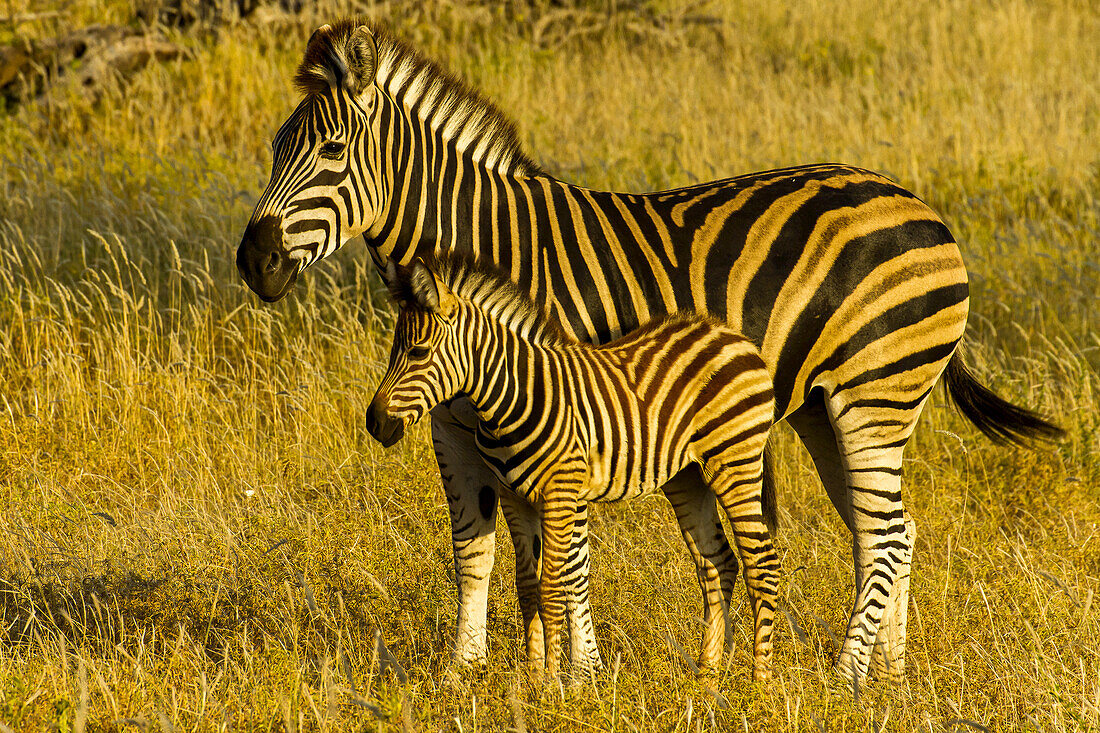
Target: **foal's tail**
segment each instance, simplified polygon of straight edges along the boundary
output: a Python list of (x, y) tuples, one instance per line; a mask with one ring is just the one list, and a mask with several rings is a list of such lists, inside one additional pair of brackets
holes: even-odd
[(949, 362), (944, 374), (944, 383), (949, 397), (962, 413), (979, 431), (998, 444), (1010, 443), (1027, 447), (1033, 441), (1055, 441), (1065, 437), (1064, 429), (1033, 411), (1014, 405), (999, 397), (979, 382), (966, 365), (960, 351), (956, 350)]
[(763, 459), (762, 488), (761, 502), (764, 522), (770, 534), (774, 536), (777, 532), (777, 513), (775, 480), (773, 466), (772, 447), (770, 441), (765, 447)]

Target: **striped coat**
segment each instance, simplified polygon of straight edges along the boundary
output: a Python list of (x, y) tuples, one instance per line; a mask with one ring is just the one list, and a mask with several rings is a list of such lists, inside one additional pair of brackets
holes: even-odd
[[(465, 395), (478, 413), (477, 446), (497, 477), (541, 513), (543, 545), (538, 593), (521, 593), (530, 662), (538, 668), (543, 660), (542, 637), (531, 627), (537, 609), (545, 638), (545, 669), (556, 676), (568, 589), (581, 582), (573, 540), (576, 513), (585, 502), (624, 500), (660, 490), (683, 471), (698, 469), (730, 521), (742, 560), (755, 620), (754, 677), (762, 680), (769, 672), (778, 565), (765, 520), (763, 483), (765, 446), (774, 410), (771, 378), (755, 346), (740, 334), (709, 317), (681, 314), (658, 320), (604, 346), (591, 346), (569, 337), (509, 282), (460, 258), (445, 258), (429, 267), (418, 261), (410, 268), (389, 266), (389, 286), (402, 305), (388, 369), (372, 402), (367, 425), (373, 435), (387, 445), (438, 404)], [(700, 668), (714, 672), (722, 654), (721, 587), (708, 587), (704, 567), (699, 568), (708, 611)]]
[[(1019, 443), (1060, 435), (1057, 426), (998, 397), (970, 373), (960, 348), (969, 309), (968, 277), (959, 247), (937, 214), (910, 192), (881, 175), (846, 165), (816, 165), (767, 171), (656, 193), (597, 192), (553, 178), (526, 155), (510, 122), (485, 99), (373, 23), (347, 19), (316, 30), (295, 76), (304, 97), (275, 136), (272, 175), (237, 250), (238, 272), (261, 298), (275, 301), (290, 292), (301, 271), (362, 234), (376, 264), (454, 251), (492, 263), (581, 340), (603, 344), (662, 314), (686, 310), (713, 314), (758, 346), (773, 378), (777, 420), (787, 421), (808, 449), (827, 495), (851, 533), (855, 595), (836, 668), (843, 676), (861, 681), (871, 668), (891, 680), (904, 680), (909, 571), (916, 528), (902, 501), (902, 457), (924, 405), (941, 375), (949, 397), (978, 429), (995, 440)], [(503, 490), (475, 447), (476, 417), (466, 401), (457, 400), (432, 411), (432, 436), (450, 514), (459, 602), (454, 655), (458, 665), (482, 664), (487, 657), (486, 610), (495, 546), (497, 493)], [(668, 495), (692, 545), (730, 579), (729, 548), (707, 486), (685, 477)], [(573, 658), (601, 665), (582, 594), (569, 618)], [(539, 539), (538, 517), (521, 512), (508, 517), (519, 561), (530, 564)], [(577, 520), (577, 546), (584, 547), (584, 515)]]

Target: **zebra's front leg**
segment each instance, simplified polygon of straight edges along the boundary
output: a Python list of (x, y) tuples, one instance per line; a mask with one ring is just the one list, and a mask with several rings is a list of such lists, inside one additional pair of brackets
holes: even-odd
[(452, 661), (459, 667), (484, 666), (487, 660), (487, 601), (490, 576), (495, 556), (495, 523), (499, 483), (485, 464), (476, 447), (472, 427), (460, 406), (455, 410), (451, 409), (459, 400), (446, 405), (440, 405), (431, 411), (433, 443), (450, 513), (456, 579), (459, 605)]
[(692, 466), (679, 473), (662, 488), (673, 507), (686, 545), (696, 565), (698, 578), (703, 596), (703, 614), (704, 628), (698, 662), (701, 677), (715, 676), (719, 668), (729, 625), (730, 598), (737, 578), (738, 562), (727, 540), (717, 513), (715, 495), (703, 480), (696, 467)]
[(552, 682), (560, 673), (561, 637), (569, 591), (565, 576), (566, 567), (576, 558), (571, 557), (575, 521), (578, 508), (578, 495), (584, 479), (583, 470), (561, 469), (547, 480), (540, 492), (540, 509), (542, 525), (543, 551), (540, 584), (540, 613), (543, 623), (546, 647), (545, 652), (547, 679)]

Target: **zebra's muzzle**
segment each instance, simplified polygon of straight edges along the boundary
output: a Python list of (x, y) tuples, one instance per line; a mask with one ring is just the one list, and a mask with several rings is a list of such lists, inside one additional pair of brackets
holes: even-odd
[(390, 447), (400, 441), (404, 434), (404, 422), (390, 417), (386, 412), (384, 406), (372, 404), (366, 414), (366, 427), (369, 434), (386, 448)]
[(236, 263), (240, 275), (247, 285), (264, 301), (273, 302), (285, 297), (296, 281), (300, 267), (300, 261), (291, 258), (284, 247), (281, 220), (274, 216), (264, 216), (247, 226), (237, 252)]

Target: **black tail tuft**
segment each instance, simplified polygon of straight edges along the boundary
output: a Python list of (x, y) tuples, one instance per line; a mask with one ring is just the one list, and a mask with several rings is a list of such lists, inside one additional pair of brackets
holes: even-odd
[(1027, 447), (1032, 440), (1055, 441), (1064, 437), (1065, 431), (1059, 426), (1045, 419), (1035, 412), (1012, 404), (1002, 399), (980, 383), (966, 366), (960, 353), (956, 351), (949, 362), (944, 375), (946, 389), (950, 398), (963, 414), (982, 433), (998, 444), (1011, 443)]
[(770, 442), (765, 447), (763, 461), (762, 484), (762, 512), (765, 525), (773, 537), (777, 534), (777, 509), (775, 480), (772, 459), (772, 448)]

